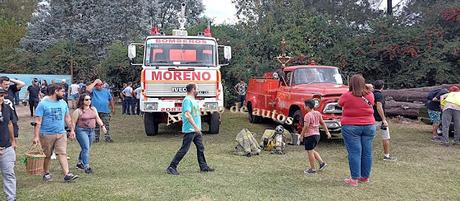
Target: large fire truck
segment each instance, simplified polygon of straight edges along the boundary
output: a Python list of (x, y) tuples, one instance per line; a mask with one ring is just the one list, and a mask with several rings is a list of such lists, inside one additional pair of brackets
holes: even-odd
[(344, 85), (342, 77), (337, 67), (331, 66), (316, 65), (314, 61), (307, 65), (286, 66), (290, 59), (284, 52), (278, 59), (282, 64), (281, 68), (274, 72), (269, 72), (265, 73), (264, 77), (250, 79), (246, 96), (246, 105), (248, 113), (248, 118), (251, 123), (258, 123), (264, 118), (270, 118), (282, 124), (287, 124), (291, 131), (297, 133), (301, 132), (303, 125), (303, 118), (306, 113), (304, 105), (304, 101), (308, 99), (314, 99), (316, 110), (321, 113), (328, 128), (334, 136), (341, 133), (341, 118), (342, 110), (338, 104), (338, 100), (341, 95), (348, 91), (348, 86)]
[[(196, 98), (204, 115), (202, 117), (203, 121), (209, 123), (209, 134), (219, 134), (220, 120), (219, 108), (223, 108), (224, 99), (221, 78), (220, 66), (227, 65), (222, 63), (227, 62), (231, 59), (231, 48), (228, 46), (219, 46), (215, 38), (211, 36), (210, 24), (204, 31), (196, 36), (189, 36), (185, 28), (185, 5), (183, 2), (181, 12), (179, 16), (180, 28), (172, 31), (172, 35), (166, 35), (160, 31), (158, 27), (152, 27), (150, 36), (146, 37), (144, 43), (131, 43), (128, 47), (128, 56), (132, 62), (136, 56), (136, 46), (143, 46), (143, 60), (142, 64), (132, 64), (135, 65), (142, 65), (141, 78), (141, 85), (142, 93), (140, 101), (140, 109), (144, 114), (144, 122), (145, 132), (147, 136), (152, 136), (157, 134), (160, 123), (170, 123), (171, 118), (175, 119), (180, 118), (181, 107), (182, 101), (186, 94), (185, 86), (189, 83), (192, 82), (197, 84), (198, 94)], [(219, 49), (223, 49), (223, 58), (224, 62), (219, 63)]]

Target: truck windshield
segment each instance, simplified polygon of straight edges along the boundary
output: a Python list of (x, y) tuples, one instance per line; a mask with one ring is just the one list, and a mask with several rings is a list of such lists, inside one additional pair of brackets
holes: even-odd
[(322, 83), (333, 83), (339, 85), (343, 84), (343, 81), (341, 76), (337, 68), (314, 68), (308, 67), (310, 68), (305, 68), (297, 69), (294, 74), (294, 84), (301, 84)]
[(145, 65), (179, 65), (204, 66), (215, 66), (215, 42), (211, 40), (185, 39), (149, 39), (146, 44), (145, 61)]

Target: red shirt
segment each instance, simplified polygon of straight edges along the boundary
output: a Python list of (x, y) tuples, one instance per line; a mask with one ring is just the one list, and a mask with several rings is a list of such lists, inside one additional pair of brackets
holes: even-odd
[(364, 96), (369, 102), (371, 105), (368, 104), (362, 97), (358, 97), (354, 96), (351, 92), (347, 92), (341, 96), (339, 100), (339, 104), (342, 108), (343, 111), (342, 116), (341, 125), (371, 125), (375, 123), (375, 120), (373, 115), (374, 111), (373, 109), (374, 101), (374, 97), (372, 93), (370, 93)]

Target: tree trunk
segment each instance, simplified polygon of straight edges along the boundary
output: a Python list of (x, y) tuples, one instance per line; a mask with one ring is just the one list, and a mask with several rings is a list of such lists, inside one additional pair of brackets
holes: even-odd
[(390, 101), (386, 101), (385, 106), (385, 113), (386, 115), (391, 117), (398, 116), (402, 116), (410, 118), (418, 118), (420, 115), (420, 109), (426, 106), (423, 105), (425, 104), (414, 103), (404, 102)]
[(447, 89), (453, 85), (449, 84), (444, 84), (444, 85), (429, 87), (414, 88), (395, 90), (384, 90), (383, 93), (385, 96), (387, 100), (392, 100), (402, 102), (415, 102), (424, 103), (426, 102), (426, 98), (429, 92), (433, 90), (441, 88), (445, 88)]

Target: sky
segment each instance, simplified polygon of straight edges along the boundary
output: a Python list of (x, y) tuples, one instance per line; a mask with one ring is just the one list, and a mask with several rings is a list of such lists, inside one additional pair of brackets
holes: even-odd
[(237, 20), (235, 15), (236, 11), (235, 7), (231, 2), (231, 0), (203, 0), (203, 3), (205, 7), (205, 10), (204, 15), (212, 19), (214, 19), (213, 23), (216, 24), (232, 24), (236, 23)]
[[(205, 7), (205, 10), (204, 15), (212, 19), (214, 19), (213, 23), (216, 24), (235, 24), (237, 20), (236, 15), (235, 17), (236, 11), (236, 10), (234, 6), (231, 2), (233, 0), (202, 0)], [(380, 3), (379, 9), (386, 9), (386, 0), (373, 0)], [(401, 0), (393, 0), (393, 5), (397, 5)]]

